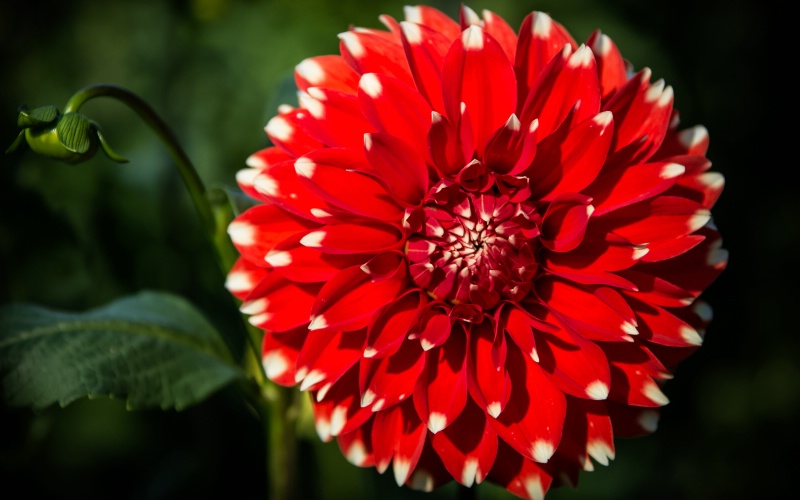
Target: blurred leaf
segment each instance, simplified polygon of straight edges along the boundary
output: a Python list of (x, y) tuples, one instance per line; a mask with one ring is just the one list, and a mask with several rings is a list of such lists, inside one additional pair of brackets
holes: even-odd
[(60, 312), (29, 304), (14, 304), (0, 308), (0, 371), (4, 401), (11, 406), (31, 406), (37, 410), (58, 402), (62, 407), (81, 397), (105, 396), (127, 398), (128, 409), (159, 408), (180, 410), (199, 402), (229, 383), (245, 376), (230, 360), (230, 356), (216, 331), (193, 306), (181, 298), (159, 292), (142, 292), (137, 295), (120, 299), (100, 308), (81, 313)]

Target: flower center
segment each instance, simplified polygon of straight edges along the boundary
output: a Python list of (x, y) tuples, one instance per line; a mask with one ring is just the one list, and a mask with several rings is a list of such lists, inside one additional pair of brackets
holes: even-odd
[(456, 304), (472, 304), (484, 310), (491, 308), (502, 299), (519, 301), (529, 292), (538, 267), (536, 256), (538, 246), (539, 216), (531, 202), (514, 203), (493, 188), (484, 193), (463, 191), (458, 185), (443, 181), (432, 190), (432, 194), (423, 206), (406, 217), (406, 224), (411, 232), (406, 244), (410, 273), (415, 284), (424, 289), (434, 298)]

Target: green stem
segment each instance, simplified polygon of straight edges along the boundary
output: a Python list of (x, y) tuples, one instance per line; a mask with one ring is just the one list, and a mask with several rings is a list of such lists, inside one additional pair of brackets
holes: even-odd
[(148, 103), (132, 92), (122, 87), (111, 84), (94, 84), (81, 89), (69, 99), (64, 109), (64, 113), (77, 112), (83, 104), (92, 99), (99, 97), (110, 97), (122, 102), (139, 115), (161, 140), (166, 147), (176, 165), (181, 176), (191, 196), (193, 203), (200, 217), (204, 232), (216, 250), (215, 255), (224, 274), (230, 269), (235, 259), (232, 249), (224, 242), (220, 236), (212, 207), (207, 196), (206, 188), (192, 163), (172, 131)]
[[(261, 360), (261, 342), (262, 332), (242, 319), (249, 349), (243, 362), (248, 373), (252, 375), (262, 390), (256, 402), (263, 422), (267, 448), (267, 476), (269, 487), (269, 498), (276, 500), (294, 500), (296, 491), (296, 427), (299, 405), (290, 389), (278, 386), (267, 379)], [(95, 84), (82, 89), (70, 98), (65, 107), (64, 113), (75, 112), (89, 100), (99, 97), (109, 97), (119, 100), (133, 110), (151, 127), (167, 148), (190, 194), (208, 239), (215, 250), (215, 255), (223, 276), (229, 271), (236, 258), (225, 231), (225, 221), (218, 219), (219, 212), (214, 210), (203, 182), (173, 132), (148, 103), (127, 89), (111, 84)]]

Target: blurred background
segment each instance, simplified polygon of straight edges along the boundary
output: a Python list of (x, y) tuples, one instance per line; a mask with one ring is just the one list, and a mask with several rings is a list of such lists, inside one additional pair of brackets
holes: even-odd
[[(708, 0), (651, 3), (632, 0), (543, 0), (494, 2), (479, 0), (467, 4), (477, 11), (488, 7), (516, 28), (531, 10), (547, 11), (582, 43), (596, 27), (609, 35), (638, 70), (645, 65), (674, 88), (683, 127), (701, 123), (710, 131), (709, 157), (728, 182), (713, 215), (731, 255), (728, 268), (704, 295), (716, 312), (703, 347), (681, 365), (664, 390), (672, 402), (663, 409), (659, 431), (649, 437), (617, 442), (617, 457), (609, 467), (582, 474), (578, 488), (551, 490), (547, 500), (777, 498), (794, 476), (800, 417), (800, 344), (793, 318), (798, 306), (793, 260), (798, 252), (797, 190), (786, 177), (795, 165), (788, 148), (797, 142), (787, 66), (791, 64), (788, 19), (765, 2)], [(149, 102), (175, 131), (208, 186), (235, 186), (234, 176), (249, 154), (267, 145), (263, 127), (281, 102), (294, 103), (292, 67), (306, 57), (338, 52), (338, 34), (352, 25), (378, 28), (382, 12), (401, 19), (404, 2), (280, 0), (99, 0), (46, 1), (8, 0), (0, 3), (0, 146), (4, 149), (15, 139), (17, 106), (62, 106), (77, 89), (104, 81), (128, 87)], [(80, 110), (102, 125), (110, 145), (132, 162), (119, 166), (100, 154), (87, 163), (71, 166), (24, 153), (0, 156), (0, 303), (25, 300), (58, 309), (81, 311), (146, 288), (184, 295), (219, 325), (230, 319), (230, 301), (203, 241), (196, 216), (166, 151), (134, 113), (111, 99), (96, 99)], [(224, 390), (203, 403), (183, 411), (126, 411), (121, 400), (96, 399), (36, 412), (0, 407), (0, 497), (66, 499), (266, 498), (262, 427), (234, 390)], [(396, 486), (391, 475), (349, 466), (334, 443), (320, 443), (312, 431), (301, 443), (301, 481), (305, 498), (455, 499), (460, 494), (454, 483), (427, 495)], [(476, 488), (478, 499), (510, 499), (508, 492), (487, 483)], [(433, 1), (429, 4), (457, 17), (458, 1)]]

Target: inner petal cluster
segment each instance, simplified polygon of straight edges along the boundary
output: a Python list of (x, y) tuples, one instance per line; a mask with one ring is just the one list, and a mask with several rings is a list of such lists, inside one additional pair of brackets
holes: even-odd
[(502, 299), (519, 301), (530, 291), (538, 266), (536, 255), (539, 217), (535, 206), (527, 201), (513, 203), (509, 198), (492, 187), (485, 192), (469, 192), (454, 183), (443, 181), (432, 189), (425, 204), (406, 217), (406, 224), (411, 232), (406, 244), (410, 273), (415, 284), (429, 293), (435, 299), (455, 304), (471, 304), (485, 310), (494, 306)]

